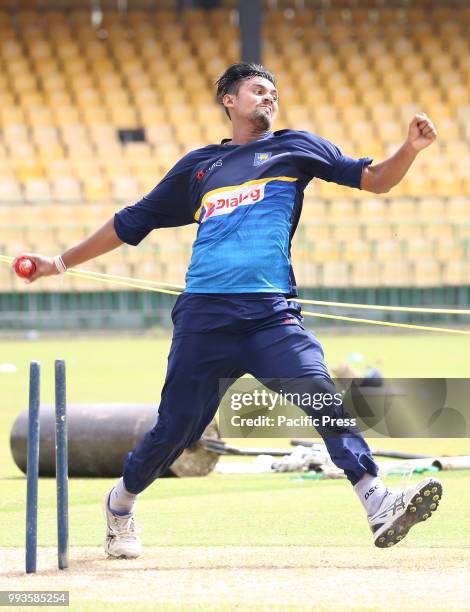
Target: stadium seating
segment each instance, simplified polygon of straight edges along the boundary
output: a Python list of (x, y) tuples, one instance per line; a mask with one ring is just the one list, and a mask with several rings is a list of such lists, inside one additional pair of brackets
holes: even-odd
[[(281, 105), (277, 128), (289, 127), (314, 131), (339, 144), (346, 155), (380, 158), (393, 152), (406, 135), (408, 122), (416, 111), (426, 111), (436, 123), (440, 137), (433, 148), (424, 152), (406, 179), (387, 196), (377, 196), (314, 180), (306, 192), (302, 222), (293, 245), (298, 281), (307, 286), (442, 286), (468, 282), (470, 190), (470, 63), (470, 12), (463, 2), (444, 7), (430, 0), (398, 1), (388, 8), (381, 0), (363, 2), (306, 0), (300, 3), (265, 0), (263, 63), (277, 74)], [(132, 10), (127, 15), (105, 10), (101, 23), (93, 25), (88, 10), (44, 10), (40, 2), (30, 1), (19, 11), (0, 9), (0, 182), (1, 252), (9, 254), (32, 249), (53, 253), (86, 235), (122, 206), (135, 201), (152, 188), (177, 159), (187, 151), (229, 135), (229, 122), (213, 97), (215, 78), (240, 55), (234, 0), (222, 0), (220, 10), (193, 9), (177, 14), (174, 0), (159, 3), (161, 11)], [(197, 226), (154, 233), (137, 250), (127, 249), (86, 267), (181, 284)], [(145, 129), (145, 142), (122, 143), (117, 130)], [(64, 288), (102, 290), (99, 283), (67, 279)], [(21, 289), (20, 283), (2, 273), (2, 290)]]

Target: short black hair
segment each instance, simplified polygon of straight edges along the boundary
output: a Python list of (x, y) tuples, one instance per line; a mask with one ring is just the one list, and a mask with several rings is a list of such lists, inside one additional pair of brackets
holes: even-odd
[[(274, 75), (261, 64), (243, 62), (231, 65), (216, 82), (217, 88), (217, 101), (223, 105), (223, 97), (227, 94), (237, 94), (242, 81), (246, 79), (258, 76), (266, 79), (276, 86)], [(226, 114), (230, 118), (228, 110), (224, 107)]]

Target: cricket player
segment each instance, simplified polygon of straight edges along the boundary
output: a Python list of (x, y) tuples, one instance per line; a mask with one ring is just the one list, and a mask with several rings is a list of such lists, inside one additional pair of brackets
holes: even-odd
[[(198, 229), (186, 278), (186, 289), (178, 298), (172, 313), (174, 331), (156, 424), (128, 454), (121, 478), (106, 496), (104, 504), (107, 527), (105, 550), (110, 557), (136, 558), (143, 552), (135, 521), (135, 499), (176, 460), (183, 450), (197, 441), (219, 408), (220, 379), (234, 379), (249, 373), (279, 392), (280, 379), (289, 381), (288, 391), (300, 390), (315, 395), (334, 395), (336, 391), (325, 364), (322, 347), (316, 337), (303, 326), (300, 306), (293, 299), (297, 293), (289, 248), (299, 220), (305, 187), (314, 178), (376, 193), (385, 193), (402, 180), (419, 152), (433, 143), (437, 135), (432, 121), (423, 113), (412, 118), (405, 142), (392, 157), (374, 165), (371, 158), (351, 159), (328, 140), (308, 132), (289, 130), (272, 131), (280, 100), (273, 74), (259, 64), (240, 63), (230, 66), (218, 81), (217, 95), (232, 125), (231, 138), (186, 154), (148, 195), (132, 206), (122, 209), (90, 238), (54, 257), (31, 255), (37, 269), (31, 280), (58, 274), (125, 244), (138, 245), (152, 230), (197, 223)], [(365, 509), (376, 547), (390, 547), (404, 538), (412, 526), (427, 519), (437, 507), (442, 494), (442, 484), (430, 477), (400, 492), (389, 491), (380, 478), (369, 447), (358, 430), (335, 422), (348, 416), (341, 404), (328, 402), (319, 411), (300, 406), (310, 416), (331, 416), (331, 424), (317, 428), (334, 463), (346, 474)]]

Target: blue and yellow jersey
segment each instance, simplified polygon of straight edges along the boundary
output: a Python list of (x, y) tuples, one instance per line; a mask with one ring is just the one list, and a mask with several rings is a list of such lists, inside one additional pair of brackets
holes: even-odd
[(305, 187), (314, 177), (359, 189), (363, 167), (373, 161), (369, 158), (354, 159), (344, 156), (335, 145), (324, 139), (304, 131), (282, 130), (243, 145), (234, 145), (229, 142), (205, 147), (189, 153), (178, 162), (155, 188), (139, 202), (118, 212), (115, 217), (115, 229), (120, 239), (129, 244), (137, 245), (152, 229), (179, 226), (195, 223), (199, 225), (186, 278), (186, 293), (242, 294), (247, 293), (281, 293), (291, 296), (296, 295), (296, 285), (291, 263), (290, 244), (300, 217)]

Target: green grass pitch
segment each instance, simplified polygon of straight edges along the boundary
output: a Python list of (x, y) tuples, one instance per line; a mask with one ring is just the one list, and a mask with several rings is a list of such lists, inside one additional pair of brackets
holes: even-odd
[[(146, 547), (165, 547), (174, 551), (184, 547), (255, 547), (277, 547), (294, 551), (298, 547), (334, 551), (346, 547), (346, 551), (364, 550), (364, 554), (375, 555), (362, 509), (347, 481), (301, 481), (292, 474), (224, 475), (214, 473), (205, 478), (161, 479), (141, 495), (138, 506), (138, 521), (143, 530), (143, 540)], [(42, 363), (42, 403), (53, 403), (53, 365), (56, 358), (64, 358), (67, 364), (68, 402), (157, 402), (164, 377), (170, 338), (156, 335), (141, 337), (115, 337), (105, 336), (6, 341), (2, 341), (0, 363), (15, 364), (17, 373), (0, 373), (0, 512), (1, 532), (0, 551), (21, 551), (24, 545), (26, 477), (14, 466), (9, 449), (9, 433), (16, 415), (27, 406), (29, 361), (35, 359)], [(320, 334), (328, 363), (331, 367), (353, 351), (361, 352), (369, 364), (381, 356), (385, 375), (411, 377), (470, 377), (469, 339), (443, 335), (356, 335), (333, 336)], [(470, 522), (467, 517), (470, 504), (470, 471), (440, 473), (444, 486), (444, 497), (438, 513), (429, 523), (412, 531), (400, 548), (400, 564), (407, 562), (407, 553), (413, 551), (427, 559), (426, 549), (440, 550), (444, 560), (470, 543)], [(72, 547), (93, 547), (99, 552), (104, 533), (101, 505), (103, 496), (114, 480), (96, 479), (70, 479), (70, 538)], [(41, 547), (56, 547), (55, 484), (54, 479), (40, 479), (39, 541)], [(469, 439), (415, 440), (389, 440), (380, 440), (381, 447), (429, 453), (470, 454)], [(75, 596), (81, 598), (79, 609), (122, 609), (119, 604), (105, 603), (98, 593), (92, 602), (76, 586)], [(169, 599), (163, 609), (212, 609), (196, 597), (192, 607)], [(288, 446), (288, 440), (233, 440), (236, 444)], [(213, 609), (252, 609), (246, 602), (240, 607), (222, 604)], [(392, 486), (400, 484), (400, 477), (386, 481)], [(155, 609), (142, 603), (133, 609)], [(319, 603), (328, 608), (326, 595)], [(260, 604), (253, 609), (264, 609)]]

